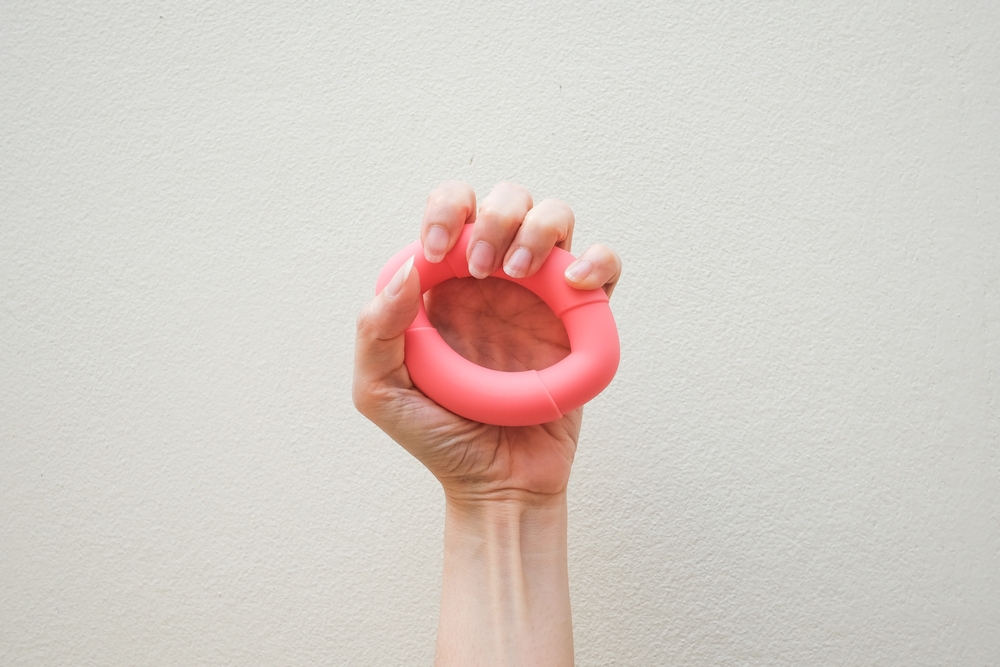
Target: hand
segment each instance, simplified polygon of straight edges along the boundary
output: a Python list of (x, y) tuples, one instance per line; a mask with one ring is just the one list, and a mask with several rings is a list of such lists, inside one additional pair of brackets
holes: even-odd
[[(354, 378), (354, 401), (358, 409), (416, 457), (442, 482), (446, 496), (445, 540), (441, 606), (435, 664), (443, 667), (472, 664), (573, 665), (573, 648), (566, 547), (566, 487), (580, 429), (582, 408), (549, 423), (525, 427), (502, 427), (470, 421), (440, 407), (414, 387), (404, 363), (404, 331), (417, 314), (420, 296), (419, 278), (408, 261), (359, 315)], [(467, 222), (475, 225), (466, 252), (473, 278), (446, 281), (428, 292), (425, 299), (429, 319), (452, 348), (473, 362), (496, 370), (511, 371), (546, 368), (570, 353), (564, 327), (540, 298), (517, 284), (487, 277), (502, 265), (509, 275), (521, 278), (535, 273), (556, 244), (568, 251), (575, 223), (571, 209), (561, 201), (547, 200), (535, 206), (525, 188), (510, 184), (498, 184), (477, 210), (474, 192), (464, 183), (446, 182), (430, 194), (420, 236), (426, 260), (438, 263), (454, 245)], [(622, 268), (618, 256), (603, 246), (593, 246), (566, 270), (567, 283), (582, 290), (603, 287), (610, 296)]]
[[(356, 407), (425, 465), (440, 480), (449, 499), (491, 499), (539, 500), (564, 493), (575, 452), (583, 409), (578, 409), (551, 423), (524, 427), (503, 427), (470, 421), (437, 405), (413, 385), (404, 363), (404, 332), (417, 313), (420, 296), (419, 276), (406, 263), (383, 290), (363, 309), (358, 320), (353, 394)], [(535, 206), (526, 188), (505, 182), (496, 186), (477, 209), (475, 194), (466, 183), (445, 182), (429, 195), (420, 235), (426, 260), (438, 263), (455, 244), (466, 223), (476, 225), (466, 253), (473, 278), (446, 281), (428, 292), (425, 301), (429, 318), (445, 340), (462, 355), (480, 365), (501, 371), (539, 370), (557, 362), (570, 352), (564, 327), (539, 297), (512, 282), (487, 277), (502, 265), (507, 274), (518, 279), (535, 273), (555, 245), (569, 251), (575, 221), (571, 209), (562, 201), (546, 200)], [(621, 261), (613, 251), (599, 244), (588, 249), (566, 272), (567, 283), (581, 290), (603, 287), (610, 297), (621, 271)]]

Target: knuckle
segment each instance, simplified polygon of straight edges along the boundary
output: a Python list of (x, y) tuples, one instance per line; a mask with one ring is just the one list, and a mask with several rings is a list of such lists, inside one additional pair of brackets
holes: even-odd
[(470, 210), (472, 191), (468, 185), (459, 181), (445, 181), (436, 188), (428, 195), (427, 202), (428, 208), (434, 210)]
[(503, 226), (507, 226), (516, 222), (514, 214), (510, 211), (506, 211), (491, 204), (487, 204), (480, 207), (478, 214), (478, 218), (490, 224), (498, 224)]
[(622, 262), (620, 257), (617, 252), (610, 248), (603, 246), (607, 252), (611, 262), (612, 266), (616, 272), (620, 272), (622, 267)]
[(491, 194), (501, 195), (507, 198), (521, 199), (530, 207), (533, 202), (530, 192), (525, 186), (509, 181), (501, 181), (492, 189)]
[(534, 205), (534, 201), (531, 195), (529, 190), (523, 186), (518, 185), (516, 188), (516, 192), (520, 194), (524, 199), (526, 204), (529, 208)]
[(610, 249), (606, 246), (602, 244), (598, 243), (591, 246), (589, 252), (595, 255), (597, 259), (603, 260), (608, 257), (611, 253)]
[(574, 219), (574, 213), (570, 205), (564, 201), (559, 199), (546, 199), (538, 207), (544, 206), (550, 209), (554, 213), (559, 213), (571, 219)]
[(574, 230), (574, 219), (572, 211), (566, 203), (559, 200), (546, 200), (530, 210), (525, 218), (522, 228), (525, 239), (532, 239), (532, 244), (540, 247), (555, 244), (568, 244)]
[(596, 278), (606, 281), (614, 279), (621, 270), (621, 261), (617, 254), (610, 248), (602, 244), (594, 244), (581, 257), (586, 256), (586, 259), (592, 263), (596, 270), (594, 274)]
[(545, 200), (528, 212), (532, 223), (556, 229), (570, 229), (574, 225), (575, 219), (572, 209), (566, 203), (559, 200)]
[(598, 261), (609, 261), (613, 262), (616, 257), (616, 253), (605, 245), (599, 243), (592, 245), (588, 253), (592, 253)]
[(622, 263), (620, 258), (616, 252), (604, 245), (597, 246), (601, 250), (598, 255), (602, 276), (605, 281), (617, 281), (622, 269)]
[(450, 192), (436, 192), (428, 195), (427, 205), (428, 209), (432, 211), (452, 212), (463, 211), (468, 211), (472, 208), (470, 203), (467, 199)]
[(459, 208), (460, 205), (454, 196), (446, 192), (434, 191), (427, 197), (427, 208), (435, 212)]

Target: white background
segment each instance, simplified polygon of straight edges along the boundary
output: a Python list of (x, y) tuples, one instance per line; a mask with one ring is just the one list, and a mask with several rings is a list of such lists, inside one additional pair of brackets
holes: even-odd
[(997, 2), (923, 2), (455, 3), (119, 3), (81, 0), (62, 3), (4, 2), (0, 12), (0, 665), (420, 665), (432, 661), (441, 566), (442, 496), (431, 475), (353, 409), (350, 398), (354, 321), (387, 257), (416, 237), (426, 193), (441, 179), (464, 179), (483, 196), (503, 178), (569, 202), (577, 213), (576, 251), (601, 241), (621, 253), (626, 269), (612, 303), (624, 344), (621, 370), (610, 388), (588, 406), (570, 490), (570, 564), (578, 665), (988, 665), (1000, 660), (1000, 16)]

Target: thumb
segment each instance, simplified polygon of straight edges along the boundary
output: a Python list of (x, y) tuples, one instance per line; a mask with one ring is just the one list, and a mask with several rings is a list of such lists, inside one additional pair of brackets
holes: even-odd
[[(404, 357), (404, 331), (414, 319), (419, 309), (420, 289), (419, 273), (412, 270), (414, 260), (412, 256), (397, 271), (385, 287), (362, 311), (358, 318), (355, 357), (355, 392), (359, 389), (359, 384), (369, 385), (387, 380), (403, 367)], [(410, 385), (408, 375), (404, 374), (391, 383)]]

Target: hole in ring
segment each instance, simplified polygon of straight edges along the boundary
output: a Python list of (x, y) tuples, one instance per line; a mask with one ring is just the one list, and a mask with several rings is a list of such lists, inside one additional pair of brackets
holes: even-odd
[(490, 277), (485, 279), (455, 278), (444, 281), (427, 291), (423, 297), (428, 319), (448, 345), (465, 359), (489, 369), (501, 371), (541, 370), (555, 364), (571, 353), (569, 339), (563, 324), (541, 298), (520, 285), (504, 279)]

